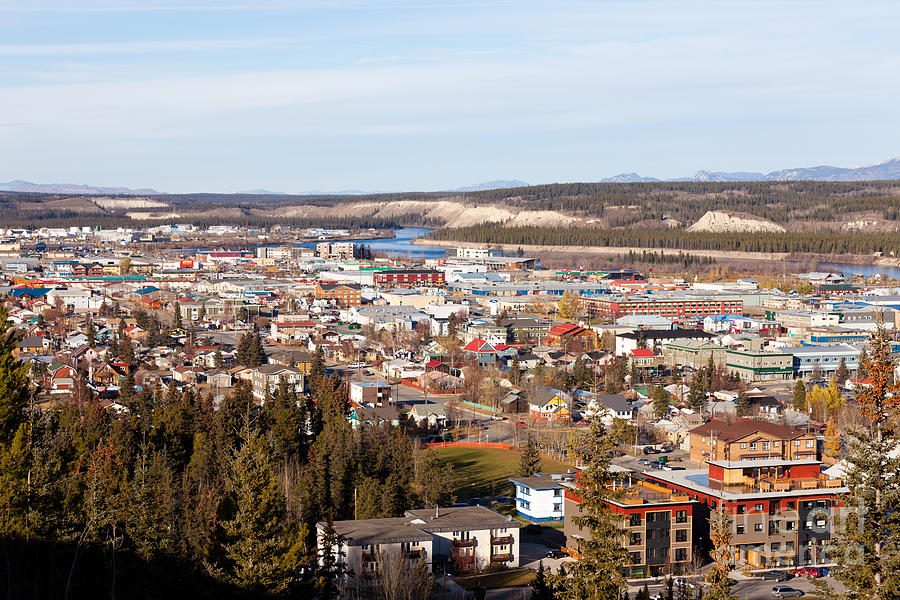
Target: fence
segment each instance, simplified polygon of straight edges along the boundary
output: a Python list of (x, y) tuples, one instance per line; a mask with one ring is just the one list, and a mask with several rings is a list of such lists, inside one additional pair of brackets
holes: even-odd
[(443, 448), (466, 447), (497, 448), (511, 451), (512, 447), (509, 443), (491, 442), (440, 442), (438, 443), (427, 443), (423, 444), (423, 448)]

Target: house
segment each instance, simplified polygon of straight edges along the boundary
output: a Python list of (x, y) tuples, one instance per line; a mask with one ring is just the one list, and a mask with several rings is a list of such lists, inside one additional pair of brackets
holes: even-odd
[(540, 421), (571, 421), (572, 399), (570, 395), (560, 390), (552, 388), (541, 388), (536, 391), (535, 396), (529, 400), (529, 416), (533, 419)]
[(411, 562), (423, 559), (431, 573), (471, 574), (493, 565), (513, 568), (519, 566), (519, 522), (481, 506), (407, 510), (402, 517), (340, 521), (331, 523), (338, 541), (334, 548), (324, 548), (324, 542), (328, 525), (324, 521), (316, 525), (319, 554), (328, 551), (357, 576), (370, 576), (376, 574), (378, 553), (402, 552)]
[(305, 389), (305, 376), (300, 370), (293, 367), (276, 364), (265, 364), (250, 370), (250, 379), (253, 395), (257, 401), (264, 402), (268, 393), (274, 394), (280, 384), (281, 379), (284, 378), (292, 389), (298, 393), (302, 393)]
[(48, 375), (49, 386), (51, 393), (68, 393), (73, 391), (78, 377), (76, 369), (70, 365), (59, 361), (56, 361), (49, 366), (47, 375)]
[(392, 401), (392, 388), (387, 382), (372, 381), (350, 382), (350, 400), (361, 405), (368, 405), (379, 406), (390, 405)]
[(543, 342), (550, 346), (572, 351), (590, 351), (599, 349), (599, 339), (597, 333), (589, 329), (569, 323), (564, 323), (549, 329), (546, 337)]
[(348, 418), (353, 429), (359, 429), (366, 426), (380, 427), (385, 425), (394, 426), (398, 426), (400, 422), (400, 413), (396, 406), (388, 405), (369, 407), (352, 403)]
[(574, 473), (539, 473), (531, 476), (508, 478), (514, 484), (516, 491), (516, 511), (518, 515), (534, 523), (564, 520), (563, 491), (563, 481), (574, 481), (575, 477)]
[(635, 416), (635, 409), (631, 402), (625, 398), (622, 394), (596, 394), (592, 401), (595, 413), (602, 419), (610, 422), (614, 419), (632, 420)]
[(648, 348), (657, 352), (662, 345), (689, 340), (710, 340), (714, 335), (698, 329), (690, 329), (676, 328), (667, 330), (642, 330), (618, 333), (615, 339), (616, 343), (615, 350), (616, 355), (627, 355), (636, 348)]
[(507, 345), (503, 343), (492, 344), (482, 339), (474, 339), (464, 346), (463, 350), (470, 356), (474, 356), (479, 363), (484, 364), (488, 364), (494, 362), (502, 357), (511, 356), (515, 355), (515, 349), (512, 349)]
[(753, 382), (758, 381), (787, 380), (791, 378), (794, 372), (793, 364), (795, 360), (790, 353), (778, 351), (764, 346), (762, 338), (751, 338), (741, 341), (741, 348), (727, 348), (725, 355), (725, 363), (729, 374), (737, 377), (743, 381)]
[(24, 355), (43, 355), (49, 352), (50, 348), (50, 338), (34, 336), (27, 336), (18, 342), (13, 350), (13, 355), (17, 357)]
[(811, 433), (764, 421), (742, 419), (729, 423), (714, 419), (702, 425), (690, 430), (690, 460), (699, 463), (718, 460), (741, 461), (763, 461), (772, 459), (793, 460), (815, 460), (818, 455), (816, 436)]
[(435, 428), (444, 427), (448, 420), (445, 405), (436, 403), (423, 403), (414, 405), (410, 411), (410, 416), (415, 422), (418, 427), (424, 427)]

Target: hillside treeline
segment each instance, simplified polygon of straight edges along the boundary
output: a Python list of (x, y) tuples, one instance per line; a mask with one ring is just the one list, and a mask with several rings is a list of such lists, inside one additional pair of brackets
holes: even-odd
[(493, 224), (486, 224), (462, 228), (434, 230), (427, 235), (430, 239), (491, 244), (583, 246), (606, 247), (635, 247), (655, 249), (712, 250), (749, 252), (836, 254), (869, 254), (881, 252), (887, 255), (900, 253), (900, 233), (863, 233), (841, 234), (801, 233), (714, 233), (651, 229), (647, 230), (568, 228), (511, 227)]
[(315, 526), (322, 520), (401, 516), (407, 508), (449, 504), (450, 474), (429, 451), (414, 450), (412, 432), (400, 427), (350, 427), (346, 389), (341, 380), (325, 375), (320, 354), (314, 359), (311, 396), (298, 396), (283, 382), (260, 408), (248, 387), (241, 385), (214, 408), (212, 398), (187, 390), (123, 387), (120, 401), (125, 410), (102, 406), (82, 383), (56, 409), (29, 409), (31, 393), (24, 368), (11, 358), (12, 337), (0, 328), (0, 502), (0, 597), (9, 598), (313, 597), (329, 584), (329, 573), (316, 568)]
[[(873, 215), (889, 220), (900, 220), (900, 182), (798, 182), (736, 182), (577, 183), (553, 184), (473, 192), (416, 192), (358, 195), (327, 195), (179, 194), (150, 196), (156, 200), (175, 206), (189, 206), (192, 212), (212, 211), (216, 209), (238, 209), (249, 212), (245, 217), (214, 216), (192, 220), (197, 223), (263, 226), (275, 222), (297, 226), (328, 227), (397, 227), (405, 225), (442, 225), (437, 222), (425, 222), (421, 215), (403, 215), (387, 219), (362, 216), (324, 219), (293, 219), (249, 214), (250, 209), (307, 206), (336, 206), (362, 202), (380, 202), (449, 199), (481, 204), (496, 204), (531, 210), (554, 210), (582, 217), (605, 218), (607, 226), (647, 228), (647, 222), (660, 222), (664, 219), (674, 219), (685, 225), (693, 223), (709, 210), (745, 212), (785, 225), (804, 221), (812, 231), (822, 222), (841, 221), (853, 214)], [(149, 223), (128, 219), (122, 210), (96, 215), (53, 209), (38, 214), (18, 210), (17, 203), (57, 200), (70, 196), (43, 194), (8, 193), (0, 193), (0, 215), (11, 228), (37, 223), (41, 226), (66, 226), (80, 224), (89, 219), (105, 226), (142, 226)], [(151, 222), (161, 224), (177, 221), (172, 219)]]

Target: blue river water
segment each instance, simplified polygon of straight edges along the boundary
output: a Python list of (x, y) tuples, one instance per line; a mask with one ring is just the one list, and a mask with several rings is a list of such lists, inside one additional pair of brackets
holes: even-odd
[[(412, 243), (413, 240), (433, 230), (432, 228), (416, 227), (394, 229), (395, 238), (350, 240), (370, 247), (373, 252), (383, 252), (390, 256), (405, 256), (424, 259), (431, 258), (441, 258), (445, 256), (445, 249), (441, 247), (418, 245)], [(306, 247), (313, 247), (315, 242), (302, 244)]]

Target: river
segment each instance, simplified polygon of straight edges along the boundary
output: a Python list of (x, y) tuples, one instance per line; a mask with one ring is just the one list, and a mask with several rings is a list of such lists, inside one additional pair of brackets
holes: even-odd
[[(369, 247), (375, 252), (383, 252), (390, 256), (404, 256), (423, 259), (436, 258), (443, 258), (446, 252), (445, 248), (432, 246), (422, 246), (411, 243), (413, 240), (433, 230), (432, 228), (418, 227), (405, 227), (394, 230), (395, 238), (366, 239), (350, 240)], [(315, 242), (302, 244), (306, 247), (315, 247)]]
[(893, 279), (900, 279), (900, 267), (865, 264), (835, 263), (821, 262), (817, 264), (817, 270), (821, 272), (833, 272), (840, 273), (847, 277), (856, 274), (860, 274), (866, 277), (870, 277), (879, 273)]

